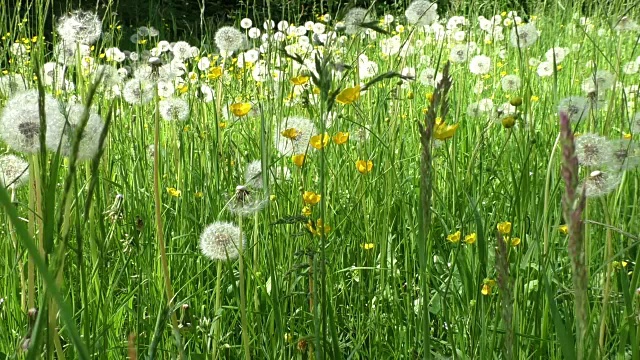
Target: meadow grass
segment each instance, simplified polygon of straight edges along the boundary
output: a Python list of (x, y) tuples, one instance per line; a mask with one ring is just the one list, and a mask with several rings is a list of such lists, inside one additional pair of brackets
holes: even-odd
[[(407, 4), (376, 14), (353, 35), (338, 34), (323, 44), (307, 45), (313, 34), (341, 29), (347, 7), (311, 20), (326, 27), (297, 34), (288, 26), (263, 29), (264, 14), (254, 14), (253, 25), (269, 35), (268, 46), (256, 37), (225, 59), (214, 44), (217, 28), (207, 28), (202, 39), (185, 39), (198, 48), (180, 62), (171, 62), (170, 51), (157, 51), (159, 40), (178, 41), (166, 27), (153, 37), (142, 33), (133, 43), (109, 8), (101, 13), (103, 36), (80, 56), (80, 44), (60, 74), (42, 74), (44, 64), (61, 58), (53, 50), (61, 37), (43, 33), (49, 10), (46, 2), (36, 1), (30, 9), (0, 9), (0, 64), (4, 78), (21, 73), (28, 89), (39, 89), (39, 130), (46, 128), (44, 92), (65, 103), (81, 102), (86, 108), (69, 132), (69, 149), (39, 150), (22, 155), (9, 145), (5, 124), (0, 126), (3, 152), (20, 155), (29, 163), (29, 184), (18, 188), (2, 177), (0, 248), (0, 358), (33, 359), (37, 358), (328, 359), (488, 359), (493, 358), (640, 359), (640, 282), (635, 266), (640, 259), (639, 175), (632, 165), (603, 196), (588, 198), (581, 213), (583, 235), (570, 239), (580, 221), (568, 218), (582, 192), (577, 179), (596, 179), (598, 166), (581, 166), (574, 180), (565, 183), (567, 137), (560, 137), (559, 105), (569, 96), (589, 96), (584, 84), (602, 69), (615, 76), (608, 89), (593, 89), (588, 116), (570, 125), (578, 143), (583, 134), (593, 133), (636, 146), (640, 128), (635, 103), (638, 91), (639, 29), (620, 30), (635, 14), (630, 3), (610, 2), (582, 15), (582, 5), (544, 4), (520, 20), (502, 3), (478, 3), (461, 13), (441, 13), (439, 23), (425, 28), (408, 24), (403, 14)], [(229, 260), (213, 260), (200, 249), (203, 230), (217, 220), (235, 224), (241, 234), (238, 248), (226, 248)], [(520, 48), (509, 43), (512, 29), (518, 21), (534, 23), (540, 36), (530, 47)], [(131, 104), (122, 85), (135, 76), (152, 84), (147, 104)], [(184, 120), (163, 120), (162, 102), (170, 97), (186, 100), (189, 116)], [(107, 88), (106, 73), (96, 72), (99, 64), (109, 64), (128, 73)], [(473, 44), (465, 61), (448, 63), (452, 46)], [(152, 54), (173, 67), (168, 75), (152, 64), (152, 73), (140, 75)], [(478, 24), (481, 14), (504, 29), (492, 39)], [(283, 120), (294, 116), (309, 119), (315, 129), (289, 127)], [(4, 106), (15, 95), (4, 86), (0, 91), (3, 114), (20, 111)], [(133, 50), (140, 58), (116, 61), (113, 48)], [(485, 55), (491, 60), (487, 70), (474, 71), (473, 56)], [(504, 90), (501, 79), (516, 74), (521, 82), (518, 89)], [(100, 150), (83, 159), (86, 135)], [(96, 132), (91, 126), (91, 114), (100, 114), (105, 125)], [(568, 49), (568, 54), (546, 54), (553, 47)], [(259, 58), (248, 62), (250, 49), (260, 49)], [(454, 15), (464, 16), (465, 22), (454, 28)], [(239, 18), (231, 25), (248, 35)], [(247, 179), (247, 165), (261, 161)], [(629, 147), (629, 164), (640, 160)], [(157, 82), (172, 83), (170, 95)], [(289, 18), (304, 27), (292, 11)], [(46, 143), (43, 129), (37, 144)], [(451, 89), (442, 89), (450, 76)]]

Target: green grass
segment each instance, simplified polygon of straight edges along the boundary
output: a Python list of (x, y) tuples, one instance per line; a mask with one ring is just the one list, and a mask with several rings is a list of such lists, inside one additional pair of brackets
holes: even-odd
[[(415, 50), (407, 57), (381, 55), (380, 40), (392, 37), (378, 32), (376, 40), (347, 37), (331, 56), (352, 67), (341, 80), (326, 77), (330, 64), (320, 66), (319, 94), (312, 97), (314, 79), (290, 102), (291, 78), (300, 74), (274, 45), (261, 59), (283, 59), (281, 83), (270, 78), (257, 85), (250, 73), (228, 62), (221, 77), (209, 80), (192, 59), (187, 65), (199, 78), (174, 94), (189, 101), (191, 114), (185, 123), (160, 120), (155, 134), (158, 96), (148, 105), (134, 106), (96, 94), (91, 103), (110, 124), (102, 157), (80, 163), (48, 153), (24, 157), (31, 162), (31, 186), (19, 188), (15, 207), (1, 190), (0, 269), (0, 358), (124, 358), (135, 349), (139, 358), (211, 359), (215, 348), (216, 358), (295, 359), (381, 359), (446, 358), (467, 359), (514, 358), (577, 359), (573, 282), (561, 207), (563, 188), (557, 105), (566, 96), (582, 95), (581, 82), (595, 71), (585, 65), (589, 61), (616, 74), (619, 84), (605, 93), (609, 105), (574, 127), (578, 133), (594, 132), (615, 140), (630, 132), (636, 95), (624, 89), (638, 83), (638, 74), (623, 74), (623, 65), (639, 56), (637, 31), (618, 34), (611, 27), (632, 5), (620, 2), (595, 10), (588, 31), (562, 4), (532, 9), (541, 38), (531, 47), (520, 51), (509, 45), (509, 27), (505, 29), (505, 40), (486, 42), (477, 24), (478, 10), (488, 17), (508, 9), (488, 2), (467, 13), (466, 38), (477, 42), (480, 52), (493, 61), (480, 94), (473, 91), (481, 76), (470, 74), (468, 63), (452, 64), (447, 124), (460, 124), (454, 136), (432, 149), (431, 216), (423, 228), (422, 216), (419, 124), (435, 88), (393, 77), (376, 82), (353, 105), (330, 104), (335, 91), (358, 85), (358, 55), (365, 54), (380, 67), (378, 73), (399, 72), (405, 67), (442, 69), (449, 54), (448, 45), (408, 26), (398, 35)], [(619, 187), (605, 197), (587, 200), (586, 219), (589, 318), (584, 358), (640, 359), (640, 282), (635, 267), (640, 257), (639, 172), (627, 170)], [(256, 215), (242, 219), (242, 230), (246, 235), (242, 271), (238, 260), (217, 263), (201, 255), (198, 238), (205, 226), (217, 220), (239, 222), (225, 207), (244, 180), (245, 166), (253, 160), (262, 160), (270, 204)], [(36, 89), (35, 68), (52, 58), (50, 46), (29, 29), (43, 29), (45, 7), (39, 1), (28, 11), (39, 23), (32, 28), (5, 7), (0, 14), (0, 67), (8, 73), (22, 73)], [(350, 132), (350, 139), (340, 146), (331, 140), (323, 150), (310, 150), (301, 169), (273, 148), (273, 135), (281, 119), (293, 115), (311, 118), (320, 133)], [(524, 99), (515, 128), (505, 129), (495, 117), (472, 118), (466, 114), (468, 104), (490, 97), (497, 106), (516, 97)], [(512, 223), (510, 236), (522, 239), (519, 245), (506, 247), (510, 303), (505, 301), (505, 291), (492, 283), (498, 279), (497, 224), (506, 220)], [(205, 104), (197, 90), (204, 82), (223, 98), (222, 106), (249, 100), (259, 111), (242, 118), (223, 119), (217, 100)], [(551, 46), (571, 47), (578, 43), (551, 77), (540, 78), (527, 59), (542, 58)], [(71, 68), (66, 76), (78, 86), (72, 93), (48, 91), (64, 101), (75, 95), (86, 101), (93, 90), (88, 74)], [(110, 40), (100, 40), (90, 54), (98, 64), (105, 49), (127, 43), (129, 35), (118, 31), (116, 17)], [(31, 61), (20, 63), (8, 50), (10, 43), (29, 39)], [(521, 76), (521, 90), (507, 94), (500, 87), (502, 72)], [(308, 217), (302, 217), (305, 190), (323, 195)], [(313, 236), (306, 226), (321, 219), (332, 228), (325, 236)], [(476, 232), (478, 241), (471, 245), (446, 240), (459, 229), (462, 238)], [(212, 39), (202, 45), (192, 40), (218, 66)], [(356, 168), (357, 160), (372, 160), (373, 171), (362, 175)], [(278, 173), (281, 166), (290, 169), (291, 179), (275, 179), (266, 172)], [(27, 294), (29, 268), (35, 269), (35, 294)], [(393, 34), (403, 19), (399, 12), (393, 25), (379, 25)], [(338, 114), (330, 128), (322, 120), (329, 109)], [(30, 333), (33, 351), (23, 352), (20, 345)], [(161, 37), (136, 46), (139, 52), (152, 48)], [(158, 140), (157, 165), (147, 150)], [(505, 328), (505, 309), (511, 309), (511, 329)], [(37, 320), (26, 315), (30, 306), (39, 308)], [(506, 58), (498, 58), (499, 50), (506, 49)], [(581, 179), (593, 169), (581, 169)]]

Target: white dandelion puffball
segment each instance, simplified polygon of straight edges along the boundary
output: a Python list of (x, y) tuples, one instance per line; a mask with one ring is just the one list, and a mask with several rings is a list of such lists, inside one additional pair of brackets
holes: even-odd
[(526, 23), (526, 24), (515, 26), (512, 29), (510, 36), (510, 44), (514, 47), (527, 48), (533, 45), (537, 40), (539, 35), (535, 26), (533, 23)]
[(482, 55), (477, 55), (472, 58), (469, 64), (470, 72), (477, 75), (481, 75), (489, 73), (491, 69), (491, 60), (488, 56)]
[(142, 78), (133, 78), (125, 83), (123, 91), (123, 97), (126, 102), (133, 105), (138, 104), (143, 105), (148, 103), (152, 101), (154, 97), (154, 84), (150, 81), (146, 80)]
[(171, 121), (184, 121), (188, 119), (190, 113), (189, 106), (188, 102), (181, 98), (168, 98), (159, 101), (159, 111), (160, 115), (164, 120)]
[(6, 75), (0, 76), (0, 95), (7, 97), (15, 93), (21, 92), (26, 90), (28, 82), (22, 75), (18, 74), (10, 74)]
[(200, 237), (200, 249), (204, 255), (212, 260), (231, 260), (236, 258), (240, 255), (239, 250), (241, 246), (245, 243), (245, 238), (241, 234), (240, 229), (232, 223), (217, 221), (207, 226), (203, 231)]
[(418, 26), (424, 26), (433, 24), (438, 18), (437, 9), (437, 4), (424, 0), (415, 0), (409, 5), (405, 11), (405, 15), (407, 18), (408, 23)]
[(575, 153), (580, 165), (587, 166), (600, 166), (610, 164), (613, 160), (613, 148), (610, 142), (605, 137), (591, 133), (587, 133), (577, 137), (575, 141)]
[(589, 78), (584, 79), (581, 87), (584, 92), (589, 93), (597, 93), (603, 91), (609, 90), (614, 86), (615, 82), (615, 75), (607, 70), (597, 70), (593, 75), (588, 77)]
[(512, 74), (504, 76), (501, 80), (501, 86), (504, 92), (514, 92), (519, 90), (521, 85), (521, 80), (519, 76), (517, 75)]
[[(67, 105), (65, 112), (67, 122), (62, 126), (48, 129), (47, 146), (50, 150), (55, 152), (60, 146), (60, 152), (63, 156), (70, 157), (72, 152), (72, 144), (77, 133), (85, 111), (85, 106), (78, 103)], [(104, 124), (100, 116), (91, 110), (89, 110), (88, 118), (80, 139), (77, 157), (79, 161), (91, 160), (99, 152), (99, 139), (104, 128)]]
[(596, 170), (591, 172), (587, 178), (582, 181), (578, 188), (580, 189), (584, 188), (586, 197), (589, 198), (600, 197), (608, 194), (615, 190), (620, 185), (622, 177), (621, 177), (620, 173)]
[(56, 29), (61, 39), (66, 43), (70, 45), (73, 45), (77, 43), (88, 44), (93, 44), (99, 39), (102, 33), (102, 22), (94, 12), (77, 10), (60, 18)]
[[(298, 116), (290, 116), (281, 121), (274, 134), (274, 145), (278, 152), (284, 156), (290, 156), (298, 154), (305, 154), (308, 149), (313, 149), (309, 144), (310, 138), (318, 133), (312, 121), (306, 118)], [(282, 135), (282, 132), (294, 128), (296, 136), (292, 139), (286, 137)]]
[(554, 74), (554, 68), (553, 63), (546, 61), (542, 62), (540, 62), (537, 67), (536, 73), (541, 77), (548, 77)]
[(555, 58), (555, 63), (558, 64), (562, 63), (568, 54), (569, 53), (569, 49), (561, 47), (556, 47), (549, 49), (545, 54), (546, 59), (549, 63), (553, 63)]
[(29, 178), (29, 165), (27, 161), (15, 155), (8, 154), (0, 157), (0, 186), (7, 187), (15, 189), (27, 183)]
[[(37, 153), (40, 149), (40, 116), (38, 100), (39, 95), (37, 90), (29, 90), (15, 94), (7, 102), (0, 118), (0, 136), (9, 147), (17, 151), (25, 153)], [(45, 94), (44, 99), (45, 104), (44, 108), (46, 121), (47, 131), (45, 135), (45, 141), (47, 144), (56, 140), (51, 139), (51, 134), (62, 128), (65, 122), (64, 116), (60, 109), (58, 101), (49, 94)]]
[(558, 113), (565, 113), (569, 118), (570, 122), (577, 122), (587, 118), (589, 114), (590, 110), (590, 103), (588, 99), (584, 97), (576, 96), (571, 96), (561, 100), (558, 107)]
[(232, 53), (238, 50), (243, 46), (245, 39), (244, 34), (235, 28), (227, 26), (221, 28), (216, 32), (214, 37), (214, 41), (220, 52), (227, 53)]
[(466, 44), (457, 44), (452, 47), (451, 50), (449, 57), (449, 60), (454, 63), (462, 63), (466, 61), (467, 61), (469, 53), (469, 46)]
[(370, 22), (374, 20), (371, 11), (363, 8), (356, 7), (349, 10), (345, 16), (344, 20), (345, 28), (345, 33), (348, 35), (352, 35), (357, 33), (361, 31), (361, 24)]

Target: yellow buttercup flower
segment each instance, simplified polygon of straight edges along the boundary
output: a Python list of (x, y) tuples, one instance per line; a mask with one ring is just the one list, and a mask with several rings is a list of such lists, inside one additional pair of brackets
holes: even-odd
[(328, 225), (324, 224), (323, 220), (322, 219), (318, 219), (315, 223), (311, 220), (307, 223), (307, 229), (314, 235), (319, 236), (326, 235), (330, 230), (331, 232), (331, 227)]
[(492, 289), (496, 286), (496, 282), (495, 280), (486, 278), (485, 280), (484, 278), (483, 285), (481, 291), (482, 295), (486, 295), (485, 296), (491, 295), (492, 291)]
[(459, 231), (456, 232), (447, 236), (447, 240), (453, 243), (458, 243), (460, 240), (461, 236), (461, 232)]
[(567, 235), (569, 230), (568, 227), (568, 225), (564, 224), (565, 225), (560, 225), (558, 228), (559, 232), (564, 235)]
[(321, 195), (316, 193), (312, 191), (305, 191), (303, 194), (303, 202), (309, 205), (315, 205), (320, 202), (321, 198)]
[(373, 162), (370, 160), (366, 161), (364, 160), (360, 160), (356, 161), (356, 167), (358, 171), (362, 174), (367, 174), (372, 171), (373, 166)]
[(347, 142), (349, 138), (349, 132), (339, 132), (334, 135), (333, 140), (335, 144), (339, 145), (343, 144)]
[(281, 132), (281, 135), (291, 140), (294, 140), (301, 134), (297, 129), (293, 128), (289, 128)]
[(374, 248), (374, 244), (372, 243), (363, 243), (365, 244), (361, 244), (361, 247), (365, 250), (370, 250)]
[(301, 214), (307, 217), (311, 216), (312, 212), (311, 207), (307, 205), (305, 205), (302, 210)]
[(623, 139), (627, 140), (631, 140), (632, 138), (632, 134), (630, 133), (623, 133)]
[(361, 88), (358, 84), (357, 86), (350, 88), (345, 89), (340, 92), (336, 97), (336, 101), (341, 104), (346, 105), (350, 104), (356, 101), (360, 98), (360, 92)]
[(510, 244), (512, 247), (516, 247), (517, 246), (521, 243), (521, 239), (518, 237), (514, 237), (510, 239)]
[(218, 78), (222, 75), (222, 67), (218, 66), (219, 67), (214, 67), (210, 69), (208, 75), (207, 73), (207, 78), (210, 80), (214, 80)]
[(459, 126), (459, 124), (452, 125), (448, 125), (443, 122), (438, 123), (440, 124), (436, 123), (434, 130), (434, 137), (439, 140), (445, 140), (450, 138), (453, 137), (456, 131)]
[(203, 192), (199, 191), (198, 191), (194, 194), (196, 198), (202, 198), (204, 196)]
[(319, 135), (312, 136), (310, 139), (310, 145), (316, 149), (320, 150), (321, 149), (325, 147), (328, 143), (330, 139), (330, 136), (326, 133), (323, 135), (319, 134)]
[(308, 83), (308, 82), (310, 78), (309, 76), (302, 76), (302, 75), (290, 79), (290, 82), (294, 85), (300, 86), (305, 84)]
[(501, 234), (506, 235), (510, 233), (511, 231), (511, 223), (507, 221), (499, 223), (498, 222), (497, 229)]
[(303, 166), (305, 159), (305, 154), (298, 154), (292, 156), (292, 161), (296, 166), (301, 167)]
[(176, 189), (177, 188), (170, 187), (166, 188), (166, 189), (169, 195), (173, 197), (180, 197), (181, 195), (181, 191)]
[(471, 233), (473, 234), (466, 235), (464, 241), (466, 243), (470, 245), (474, 244), (477, 240), (477, 234), (475, 233)]
[(252, 107), (250, 103), (235, 103), (231, 105), (230, 105), (229, 109), (234, 115), (238, 117), (242, 117), (248, 114)]

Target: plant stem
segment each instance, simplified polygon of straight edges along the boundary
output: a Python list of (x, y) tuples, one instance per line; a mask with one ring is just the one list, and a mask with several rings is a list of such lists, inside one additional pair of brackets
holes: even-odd
[(241, 215), (238, 218), (240, 233), (239, 250), (239, 279), (240, 301), (241, 322), (242, 340), (243, 345), (244, 349), (244, 356), (245, 360), (251, 360), (249, 333), (247, 317), (246, 310), (246, 299), (244, 273), (243, 246), (242, 220), (243, 220)]

